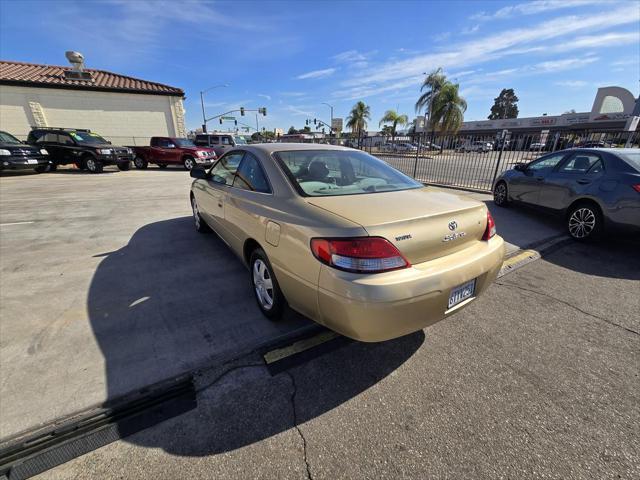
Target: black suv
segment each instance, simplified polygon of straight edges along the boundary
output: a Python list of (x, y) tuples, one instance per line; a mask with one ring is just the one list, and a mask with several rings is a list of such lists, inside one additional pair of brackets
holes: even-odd
[(74, 164), (81, 169), (85, 169), (93, 173), (101, 173), (105, 165), (117, 165), (120, 170), (129, 170), (130, 162), (133, 158), (133, 151), (126, 147), (115, 146), (100, 136), (86, 129), (57, 128), (49, 127), (36, 127), (29, 133), (27, 143), (45, 148), (49, 153), (51, 163), (50, 170), (55, 170), (58, 165)]
[(40, 148), (25, 144), (12, 135), (4, 131), (0, 131), (0, 171), (5, 170), (34, 170), (39, 173), (44, 172), (47, 168), (49, 164), (48, 152), (45, 148)]

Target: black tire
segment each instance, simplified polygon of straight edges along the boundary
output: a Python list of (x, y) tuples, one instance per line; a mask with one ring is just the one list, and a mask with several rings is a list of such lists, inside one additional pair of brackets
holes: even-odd
[(48, 165), (41, 165), (36, 167), (35, 167), (34, 171), (37, 173), (43, 173), (48, 171)]
[(48, 167), (48, 171), (51, 172), (55, 172), (57, 169), (58, 165), (54, 163), (51, 163)]
[(567, 231), (572, 238), (578, 241), (586, 241), (596, 239), (600, 237), (604, 229), (604, 219), (600, 209), (594, 202), (579, 202), (569, 208), (566, 218)]
[[(252, 253), (250, 257), (249, 268), (249, 275), (256, 302), (262, 313), (270, 320), (277, 320), (282, 317), (286, 303), (286, 301), (280, 289), (272, 267), (265, 252), (260, 248), (256, 248)], [(267, 298), (271, 298), (271, 305), (268, 304)]]
[(143, 158), (137, 155), (134, 159), (134, 166), (138, 169), (146, 169), (148, 165), (148, 162)]
[(157, 166), (161, 169), (163, 169), (167, 168), (167, 164), (160, 164)]
[(95, 174), (103, 172), (103, 163), (92, 156), (88, 156), (83, 159), (83, 164), (89, 172)]
[(118, 169), (122, 171), (126, 171), (130, 170), (130, 162), (125, 162), (127, 163), (118, 163)]
[(508, 187), (505, 181), (499, 181), (494, 188), (493, 197), (494, 195), (494, 205), (501, 207), (508, 207), (510, 202), (508, 196)]
[(199, 233), (207, 233), (211, 232), (211, 228), (208, 225), (202, 218), (199, 212), (199, 208), (196, 201), (194, 196), (191, 196), (191, 203), (193, 216), (196, 229)]
[(185, 157), (183, 161), (183, 165), (185, 169), (185, 170), (189, 171), (193, 169), (196, 165), (195, 159), (192, 157)]

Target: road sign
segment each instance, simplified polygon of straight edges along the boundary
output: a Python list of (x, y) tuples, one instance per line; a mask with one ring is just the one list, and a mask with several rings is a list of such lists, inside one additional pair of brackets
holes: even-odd
[(235, 117), (233, 116), (222, 116), (221, 119), (224, 120), (231, 120), (231, 121), (235, 120)]
[(333, 118), (331, 122), (331, 128), (336, 132), (341, 132), (343, 128), (343, 119), (341, 118)]

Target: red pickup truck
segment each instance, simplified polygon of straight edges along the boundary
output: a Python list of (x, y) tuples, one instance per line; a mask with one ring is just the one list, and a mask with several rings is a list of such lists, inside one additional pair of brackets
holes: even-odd
[(156, 164), (161, 168), (165, 168), (169, 165), (182, 165), (186, 170), (190, 170), (197, 165), (206, 166), (211, 165), (217, 158), (216, 154), (213, 148), (196, 146), (191, 139), (184, 138), (162, 137), (152, 137), (150, 141), (150, 146), (131, 146), (134, 152), (134, 164), (137, 169), (146, 169), (149, 163)]

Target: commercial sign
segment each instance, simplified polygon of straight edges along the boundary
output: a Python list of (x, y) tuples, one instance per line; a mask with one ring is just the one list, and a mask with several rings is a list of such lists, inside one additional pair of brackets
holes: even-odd
[(341, 118), (333, 118), (331, 122), (331, 127), (333, 131), (337, 132), (341, 132), (343, 128), (343, 119)]

